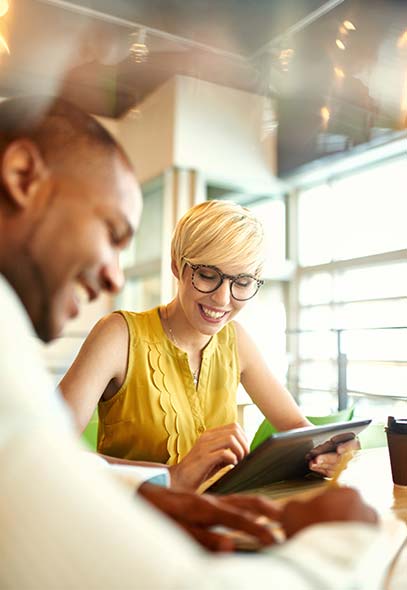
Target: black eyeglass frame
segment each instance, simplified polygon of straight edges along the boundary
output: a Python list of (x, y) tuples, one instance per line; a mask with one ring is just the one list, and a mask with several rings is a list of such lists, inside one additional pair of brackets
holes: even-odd
[[(258, 292), (260, 288), (264, 283), (264, 280), (258, 279), (254, 276), (249, 274), (243, 273), (236, 275), (230, 275), (223, 273), (220, 269), (213, 265), (203, 264), (191, 264), (187, 262), (188, 266), (192, 269), (192, 276), (191, 278), (192, 284), (196, 290), (202, 293), (212, 293), (216, 291), (223, 283), (225, 279), (229, 279), (230, 281), (229, 285), (231, 297), (237, 301), (247, 301), (253, 298)], [(195, 276), (195, 272), (201, 268), (207, 268), (216, 271), (219, 275), (220, 281), (218, 285), (214, 288), (209, 291), (204, 291), (198, 288), (195, 284), (194, 280)], [(232, 286), (236, 281), (243, 277), (249, 278), (256, 281), (257, 287), (256, 291), (250, 297), (242, 299), (238, 298), (234, 296), (232, 290)]]

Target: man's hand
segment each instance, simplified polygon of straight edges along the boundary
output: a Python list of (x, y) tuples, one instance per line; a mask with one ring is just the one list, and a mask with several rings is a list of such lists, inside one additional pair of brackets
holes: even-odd
[(193, 538), (206, 548), (213, 551), (234, 551), (236, 542), (226, 534), (212, 531), (211, 528), (215, 526), (221, 526), (247, 533), (259, 541), (261, 545), (267, 546), (274, 542), (274, 538), (268, 527), (255, 521), (258, 517), (265, 516), (271, 519), (280, 516), (280, 512), (271, 501), (259, 496), (225, 496), (221, 497), (206, 495), (200, 496), (194, 493), (182, 492), (145, 483), (137, 490), (144, 498), (186, 530)]
[(192, 491), (197, 489), (199, 485), (220, 469), (227, 465), (236, 465), (249, 451), (249, 445), (245, 433), (239, 424), (234, 423), (210, 429), (201, 435), (193, 447), (180, 463), (170, 467), (171, 480), (171, 484), (173, 488)]
[(276, 516), (280, 522), (288, 538), (305, 528), (314, 524), (325, 522), (338, 521), (353, 521), (371, 523), (377, 523), (377, 514), (371, 507), (364, 503), (359, 494), (356, 490), (349, 488), (336, 488), (327, 491), (307, 501), (291, 501), (284, 506), (279, 517)]

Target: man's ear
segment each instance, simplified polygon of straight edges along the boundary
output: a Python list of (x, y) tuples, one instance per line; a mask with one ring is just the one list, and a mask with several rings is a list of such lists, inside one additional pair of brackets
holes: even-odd
[(29, 205), (37, 193), (40, 185), (48, 175), (48, 171), (41, 154), (36, 145), (31, 141), (27, 139), (20, 139), (14, 141), (8, 145), (4, 152), (1, 160), (0, 169), (2, 183), (7, 190), (9, 199), (19, 208), (25, 208)]
[(171, 262), (171, 269), (174, 276), (178, 281), (179, 279), (179, 271), (176, 263), (174, 259), (172, 259)]

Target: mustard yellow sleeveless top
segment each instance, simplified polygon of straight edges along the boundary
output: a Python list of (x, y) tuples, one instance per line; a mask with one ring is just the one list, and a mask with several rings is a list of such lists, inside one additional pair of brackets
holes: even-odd
[(161, 323), (158, 307), (143, 313), (120, 311), (127, 323), (129, 332), (129, 349), (127, 373), (124, 382), (118, 392), (109, 400), (99, 402), (98, 411), (99, 415), (98, 448), (99, 453), (122, 458), (176, 464), (187, 454), (201, 434), (207, 429), (237, 421), (236, 393), (240, 378), (240, 372), (235, 329), (232, 321), (214, 336), (203, 351), (198, 386), (196, 390), (188, 361), (187, 353), (179, 349), (167, 338)]

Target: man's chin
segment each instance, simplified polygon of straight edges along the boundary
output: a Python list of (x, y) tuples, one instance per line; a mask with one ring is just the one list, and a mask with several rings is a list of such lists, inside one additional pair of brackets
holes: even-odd
[(54, 322), (49, 319), (50, 318), (46, 318), (41, 321), (35, 324), (34, 327), (38, 337), (45, 343), (48, 343), (59, 337), (62, 333), (63, 325), (58, 325)]

